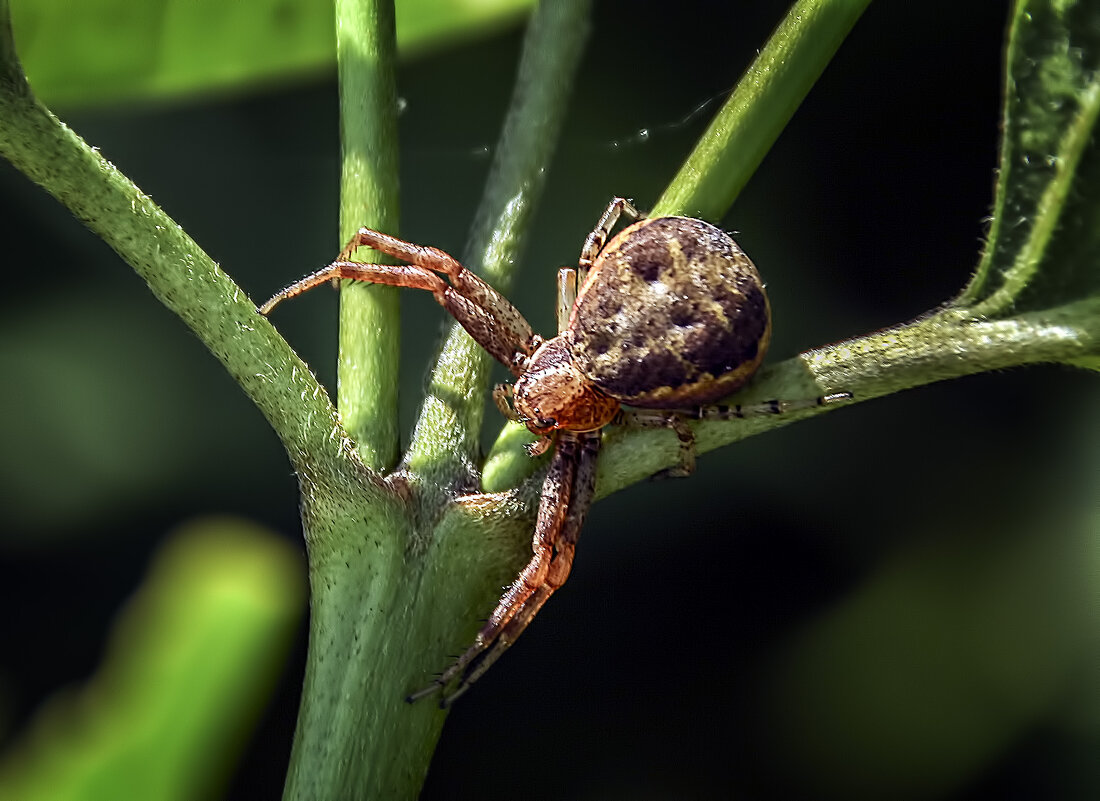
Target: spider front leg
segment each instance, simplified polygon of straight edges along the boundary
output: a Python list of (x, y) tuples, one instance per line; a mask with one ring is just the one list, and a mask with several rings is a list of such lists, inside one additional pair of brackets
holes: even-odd
[[(342, 278), (430, 291), (438, 303), (446, 309), (481, 346), (516, 375), (522, 374), (527, 360), (541, 342), (519, 311), (503, 296), (447, 253), (436, 248), (417, 245), (368, 228), (361, 228), (351, 239), (334, 262), (283, 289), (257, 309), (262, 314), (267, 315), (278, 303), (330, 280)], [(399, 265), (366, 264), (349, 261), (352, 252), (361, 247), (368, 247), (408, 263)], [(436, 273), (442, 273), (450, 282), (444, 280)]]
[(518, 638), (548, 599), (568, 578), (580, 529), (594, 497), (597, 458), (601, 440), (599, 432), (575, 433), (563, 431), (557, 433), (558, 444), (543, 486), (533, 542), (533, 557), (504, 593), (488, 620), (476, 636), (474, 644), (430, 685), (410, 695), (406, 700), (413, 702), (440, 690), (461, 676), (455, 690), (441, 698), (440, 707), (447, 707), (465, 692)]
[(780, 414), (822, 406), (852, 399), (853, 395), (849, 392), (840, 392), (814, 398), (794, 400), (771, 400), (756, 404), (742, 405), (709, 405), (683, 410), (657, 410), (639, 409), (623, 410), (615, 422), (624, 425), (645, 428), (669, 428), (676, 434), (679, 441), (679, 462), (677, 466), (657, 473), (655, 477), (683, 477), (693, 474), (696, 465), (695, 434), (687, 424), (687, 420), (718, 420), (739, 419)]
[[(524, 420), (516, 411), (512, 404), (513, 390), (513, 384), (499, 384), (494, 387), (492, 395), (496, 407), (505, 418), (513, 422), (523, 424)], [(530, 456), (536, 457), (541, 455), (547, 451), (553, 443), (553, 437), (549, 435), (542, 435), (533, 442), (526, 445), (525, 449)]]

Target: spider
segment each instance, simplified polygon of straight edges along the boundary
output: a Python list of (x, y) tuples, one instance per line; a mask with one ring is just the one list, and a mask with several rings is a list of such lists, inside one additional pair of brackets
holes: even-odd
[[(496, 386), (492, 395), (501, 412), (539, 437), (528, 449), (533, 456), (554, 449), (542, 490), (533, 539), (533, 557), (504, 593), (470, 647), (429, 685), (407, 697), (410, 703), (440, 690), (443, 708), (459, 697), (507, 650), (569, 574), (580, 529), (594, 495), (601, 430), (610, 424), (671, 428), (680, 440), (679, 466), (665, 473), (683, 476), (694, 471), (694, 435), (685, 420), (740, 418), (806, 408), (852, 398), (847, 391), (795, 402), (774, 400), (751, 406), (706, 406), (744, 385), (760, 367), (771, 335), (770, 306), (754, 264), (725, 232), (704, 221), (683, 217), (643, 218), (628, 200), (614, 197), (583, 245), (577, 268), (561, 268), (558, 278), (558, 335), (545, 341), (505, 297), (445, 252), (363, 228), (352, 237), (335, 262), (283, 289), (257, 310), (266, 316), (277, 303), (333, 279), (341, 278), (427, 290), (479, 344), (513, 373), (516, 382)], [(364, 264), (348, 260), (359, 247), (368, 247), (403, 261), (401, 265)], [(637, 220), (607, 241), (620, 215)], [(448, 694), (442, 691), (457, 679), (457, 686)]]

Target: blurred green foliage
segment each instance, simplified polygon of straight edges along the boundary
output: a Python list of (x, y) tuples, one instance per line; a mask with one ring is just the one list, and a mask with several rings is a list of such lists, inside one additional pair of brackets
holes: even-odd
[(163, 544), (141, 587), (118, 616), (97, 673), (81, 687), (59, 692), (38, 712), (31, 727), (0, 760), (0, 798), (24, 801), (108, 801), (143, 798), (164, 801), (214, 797), (221, 791), (276, 680), (297, 623), (304, 610), (306, 589), (302, 562), (295, 548), (254, 523), (230, 518), (210, 518), (188, 523)]
[[(26, 71), (38, 95), (50, 106), (91, 106), (128, 101), (163, 101), (208, 92), (240, 92), (259, 84), (275, 84), (333, 72), (335, 63), (333, 3), (323, 0), (258, 0), (250, 2), (226, 2), (222, 0), (84, 0), (75, 4), (66, 0), (13, 0), (12, 13), (18, 48)], [(396, 4), (399, 48), (403, 54), (426, 52), (441, 45), (484, 36), (519, 20), (533, 0), (402, 0)]]

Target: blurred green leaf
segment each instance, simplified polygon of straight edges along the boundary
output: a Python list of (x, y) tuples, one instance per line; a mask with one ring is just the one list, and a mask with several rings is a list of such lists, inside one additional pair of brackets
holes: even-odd
[[(109, 296), (59, 292), (45, 300), (30, 301), (0, 321), (0, 375), (19, 391), (0, 395), (0, 430), (6, 458), (0, 462), (0, 482), (6, 487), (5, 516), (8, 523), (0, 532), (0, 546), (47, 546), (58, 531), (91, 527), (117, 513), (119, 505), (155, 502), (190, 477), (208, 454), (197, 430), (202, 424), (189, 412), (204, 401), (202, 391), (172, 380), (203, 358), (187, 346), (164, 335), (150, 307), (115, 303)], [(104, 364), (142, 364), (141, 371), (112, 370), (104, 381)], [(55, 487), (59, 461), (65, 465), (66, 490), (59, 494)], [(105, 312), (114, 321), (109, 327), (101, 323)]]
[(1100, 3), (1069, 3), (1061, 0), (1023, 0), (1016, 5), (1008, 44), (1005, 94), (1004, 135), (992, 227), (979, 269), (961, 299), (983, 316), (1048, 309), (1100, 295), (1100, 148), (1094, 136), (1100, 107)]
[[(77, 4), (62, 0), (13, 0), (12, 5), (13, 24), (21, 60), (35, 92), (49, 105), (90, 105), (113, 102), (173, 98), (197, 93), (238, 90), (263, 83), (299, 79), (335, 69), (335, 29), (332, 3), (324, 0), (254, 0), (246, 3), (217, 0), (84, 0)], [(399, 46), (403, 54), (419, 52), (448, 43), (486, 35), (516, 20), (531, 4), (530, 0), (399, 0), (396, 11)]]
[(40, 711), (29, 732), (0, 760), (0, 798), (24, 801), (143, 798), (165, 801), (209, 796), (223, 783), (278, 675), (296, 623), (305, 607), (305, 572), (299, 556), (289, 544), (246, 520), (207, 519), (185, 527), (163, 546), (142, 587), (122, 613), (112, 633), (102, 667), (83, 688), (57, 695)]
[[(1087, 394), (1063, 400), (1064, 430), (1048, 429), (1051, 462), (1033, 475), (1011, 479), (1037, 490), (1028, 497), (1010, 490), (996, 503), (966, 510), (943, 507), (930, 527), (913, 519), (893, 521), (893, 533), (905, 532), (909, 544), (896, 550), (815, 620), (809, 620), (775, 651), (762, 672), (771, 685), (761, 705), (780, 742), (795, 745), (789, 758), (802, 767), (792, 781), (815, 798), (872, 799), (896, 796), (902, 786), (908, 799), (972, 797), (962, 789), (1010, 755), (1023, 739), (1065, 727), (1094, 736), (1100, 731), (1100, 690), (1095, 679), (1100, 663), (1096, 582), (1100, 519), (1095, 502), (1100, 485), (1100, 388), (1093, 384)], [(1075, 792), (1070, 777), (1077, 755), (1069, 754), (1059, 766), (1068, 782), (1060, 798), (1096, 798), (1097, 771), (1088, 770), (1085, 792)], [(899, 463), (891, 474), (900, 487), (915, 485), (919, 468)], [(972, 460), (976, 474), (989, 466)]]
[(796, 780), (819, 798), (872, 799), (888, 797), (904, 786), (909, 799), (949, 798), (998, 760), (1026, 732), (1059, 714), (1064, 705), (1090, 697), (1077, 676), (1096, 673), (1096, 650), (1087, 646), (1096, 620), (1087, 604), (1092, 591), (1087, 574), (1094, 546), (1079, 521), (1054, 520), (1043, 507), (1030, 518), (1001, 521), (995, 536), (981, 538), (971, 526), (946, 524), (941, 530), (922, 532), (924, 541), (895, 555), (828, 612), (802, 628), (765, 668), (773, 685), (764, 706), (780, 741), (795, 744), (794, 761), (805, 770)]

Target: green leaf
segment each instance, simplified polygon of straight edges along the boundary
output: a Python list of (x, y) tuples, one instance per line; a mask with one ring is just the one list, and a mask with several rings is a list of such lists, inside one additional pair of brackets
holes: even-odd
[[(12, 11), (21, 59), (38, 96), (51, 105), (85, 105), (175, 97), (202, 92), (236, 90), (257, 84), (324, 74), (335, 65), (334, 18), (332, 4), (313, 0), (254, 0), (244, 3), (215, 0), (83, 0), (77, 4), (61, 0), (14, 0)], [(530, 0), (484, 0), (474, 3), (451, 0), (405, 0), (397, 4), (398, 43), (403, 53), (423, 51), (447, 42), (488, 34), (518, 19), (530, 4)]]
[(1100, 99), (1100, 4), (1057, 0), (1023, 0), (1017, 4), (1011, 25), (1007, 57), (1003, 143), (992, 225), (987, 245), (975, 276), (960, 299), (977, 314), (985, 317), (1054, 308), (1100, 294), (1100, 149), (1095, 137)]

